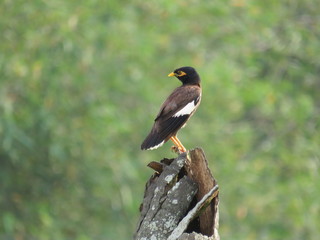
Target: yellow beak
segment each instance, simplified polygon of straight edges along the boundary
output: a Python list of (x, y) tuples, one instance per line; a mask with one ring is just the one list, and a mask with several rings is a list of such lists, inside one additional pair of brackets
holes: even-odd
[(172, 77), (176, 75), (174, 74), (176, 73), (172, 72), (169, 74), (168, 73), (168, 77)]

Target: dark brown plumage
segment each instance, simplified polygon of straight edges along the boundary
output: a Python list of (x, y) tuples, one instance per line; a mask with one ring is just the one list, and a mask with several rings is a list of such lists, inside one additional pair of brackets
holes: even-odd
[(149, 134), (141, 145), (141, 150), (150, 150), (155, 149), (161, 146), (170, 139), (172, 140), (179, 152), (185, 152), (186, 150), (176, 136), (177, 132), (183, 127), (196, 110), (200, 103), (201, 97), (200, 77), (193, 67), (180, 67), (167, 76), (175, 76), (182, 82), (182, 86), (175, 89), (169, 96), (162, 105)]

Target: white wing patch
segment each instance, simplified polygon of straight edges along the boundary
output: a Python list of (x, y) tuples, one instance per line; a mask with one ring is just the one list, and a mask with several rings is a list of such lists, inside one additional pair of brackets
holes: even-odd
[(184, 107), (172, 116), (175, 117), (179, 117), (185, 115), (189, 115), (195, 110), (196, 106), (194, 101), (190, 102)]
[(158, 148), (164, 144), (164, 140), (159, 144), (157, 145), (147, 149), (148, 150), (153, 150)]

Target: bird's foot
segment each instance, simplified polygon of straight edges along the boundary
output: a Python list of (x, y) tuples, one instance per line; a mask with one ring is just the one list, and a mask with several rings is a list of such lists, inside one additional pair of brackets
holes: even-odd
[(175, 153), (180, 154), (180, 151), (178, 147), (174, 145), (171, 147), (171, 151)]
[(186, 152), (186, 149), (184, 148), (181, 149), (176, 146), (172, 146), (171, 149), (172, 152), (179, 154)]

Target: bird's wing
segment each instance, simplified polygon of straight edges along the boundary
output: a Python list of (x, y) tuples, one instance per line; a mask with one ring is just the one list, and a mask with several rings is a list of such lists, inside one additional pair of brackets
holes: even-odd
[(152, 130), (142, 144), (140, 149), (154, 149), (159, 147), (179, 130), (186, 122), (195, 110), (200, 103), (201, 93), (201, 88), (197, 86), (182, 86), (175, 89), (162, 105), (153, 125)]
[(200, 87), (194, 86), (187, 86), (189, 87), (181, 86), (185, 89), (176, 89), (168, 98), (163, 104), (159, 113), (156, 119), (153, 127), (161, 139), (166, 139), (176, 134), (179, 129), (184, 125), (196, 109), (200, 102), (201, 95), (201, 91)]
[(177, 88), (169, 95), (169, 96), (162, 105), (158, 114), (154, 121), (161, 119), (164, 121), (176, 115), (176, 116), (183, 115), (187, 115), (189, 111), (189, 114), (194, 111), (194, 109), (198, 104), (200, 100), (201, 94), (201, 88), (197, 86), (181, 86)]

